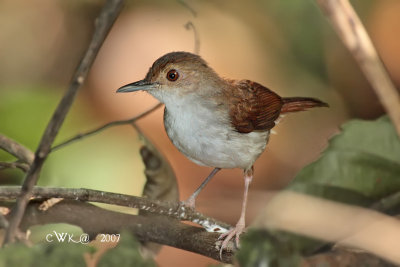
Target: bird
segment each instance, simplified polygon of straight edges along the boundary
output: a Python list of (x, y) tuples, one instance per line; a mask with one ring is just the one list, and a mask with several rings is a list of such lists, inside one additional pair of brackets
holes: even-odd
[(245, 217), (249, 185), (253, 179), (254, 163), (266, 148), (272, 128), (276, 125), (280, 117), (288, 113), (296, 112), (318, 107), (328, 107), (328, 104), (318, 99), (309, 97), (281, 97), (276, 93), (259, 83), (249, 80), (237, 80), (222, 78), (199, 55), (187, 52), (179, 51), (168, 53), (157, 59), (149, 69), (144, 79), (120, 87), (116, 92), (125, 92), (145, 91), (160, 101), (165, 104), (163, 120), (166, 132), (171, 141), (179, 151), (192, 161), (203, 166), (213, 167), (212, 172), (189, 198), (183, 202), (186, 206), (194, 209), (196, 197), (208, 182), (222, 169), (241, 168), (244, 173), (244, 193), (240, 217), (237, 224), (219, 237), (222, 241), (220, 253), (226, 248), (229, 241), (235, 238), (235, 244), (239, 248), (239, 238), (245, 227)]

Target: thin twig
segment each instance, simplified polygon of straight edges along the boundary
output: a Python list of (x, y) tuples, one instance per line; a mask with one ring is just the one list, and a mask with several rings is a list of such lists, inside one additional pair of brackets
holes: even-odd
[(84, 138), (100, 132), (106, 129), (111, 127), (123, 125), (130, 124), (146, 116), (157, 109), (162, 106), (162, 103), (159, 103), (142, 113), (132, 118), (126, 120), (122, 120), (110, 122), (90, 131), (83, 133), (77, 135), (55, 146), (51, 148), (51, 152), (53, 152), (73, 142), (80, 140)]
[(178, 0), (179, 5), (180, 4), (191, 12), (194, 17), (197, 17), (197, 13), (194, 8), (191, 7), (186, 1), (182, 0)]
[[(192, 29), (194, 34), (194, 52), (195, 54), (199, 54), (200, 50), (200, 39), (196, 28), (194, 24), (190, 21), (189, 21), (183, 26), (188, 30)], [(184, 7), (190, 11), (194, 17), (197, 17), (197, 13), (194, 8), (191, 7), (186, 1), (182, 0), (178, 0), (178, 4), (179, 3)]]
[(22, 163), (17, 161), (15, 162), (0, 162), (0, 170), (1, 170), (9, 168), (16, 169), (16, 168), (20, 169), (24, 172), (26, 172), (28, 171), (30, 166), (26, 163)]
[(343, 42), (347, 47), (355, 58), (364, 74), (369, 81), (378, 97), (392, 121), (400, 138), (400, 96), (388, 74), (362, 23), (348, 0), (316, 0), (320, 7), (325, 13), (332, 23)]
[[(222, 232), (230, 228), (231, 226), (227, 224), (206, 216), (194, 210), (185, 207), (179, 203), (165, 202), (140, 197), (89, 189), (57, 188), (35, 186), (32, 191), (31, 199), (39, 199), (60, 198), (72, 200), (78, 200), (88, 202), (95, 202), (135, 208), (156, 214), (170, 217), (176, 219), (194, 222), (204, 227), (208, 232)], [(21, 187), (19, 186), (0, 186), (0, 201), (6, 201), (15, 200), (20, 193)]]
[(183, 26), (188, 30), (192, 29), (194, 34), (194, 52), (195, 54), (199, 54), (200, 50), (200, 38), (199, 38), (197, 30), (193, 23), (190, 21)]
[(24, 146), (15, 141), (10, 138), (9, 138), (4, 135), (0, 134), (0, 148), (6, 151), (16, 157), (20, 160), (30, 165), (33, 162), (34, 158), (34, 153)]
[(51, 146), (74, 100), (78, 90), (84, 82), (88, 72), (93, 63), (96, 56), (101, 46), (122, 8), (123, 0), (107, 0), (99, 16), (96, 20), (94, 33), (92, 39), (86, 52), (76, 70), (71, 83), (67, 91), (58, 105), (41, 139), (41, 141), (36, 151), (34, 161), (26, 175), (23, 184), (20, 194), (11, 216), (10, 223), (5, 235), (4, 243), (13, 242), (24, 213), (27, 204), (31, 196), (33, 187), (37, 183), (42, 166), (50, 151)]

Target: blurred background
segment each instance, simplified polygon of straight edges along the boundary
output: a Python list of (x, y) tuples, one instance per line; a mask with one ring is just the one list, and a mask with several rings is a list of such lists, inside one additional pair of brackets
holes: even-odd
[[(79, 94), (56, 140), (56, 144), (78, 133), (87, 131), (110, 121), (130, 118), (154, 105), (157, 101), (145, 93), (116, 94), (115, 90), (123, 85), (143, 78), (154, 60), (170, 51), (194, 51), (195, 38), (193, 30), (184, 28), (189, 21), (195, 26), (200, 44), (200, 55), (223, 77), (254, 80), (270, 88), (282, 96), (304, 96), (315, 97), (329, 103), (330, 108), (289, 115), (275, 128), (277, 134), (272, 136), (266, 150), (255, 164), (255, 177), (250, 188), (247, 219), (249, 225), (268, 200), (268, 192), (285, 187), (302, 167), (315, 160), (327, 144), (327, 139), (339, 131), (339, 125), (352, 118), (374, 119), (383, 114), (383, 109), (356, 64), (314, 2), (301, 0), (285, 1), (274, 0), (242, 1), (237, 0), (197, 1), (143, 1), (128, 2), (103, 45), (86, 82)], [(27, 146), (34, 151), (46, 126), (91, 38), (95, 19), (104, 1), (1, 0), (0, 8), (0, 132)], [(39, 185), (88, 188), (140, 195), (144, 181), (144, 167), (138, 152), (141, 144), (137, 134), (131, 126), (113, 128), (52, 153), (46, 163), (39, 181)], [(397, 87), (400, 85), (400, 2), (396, 0), (354, 0), (353, 4), (367, 29)], [(144, 133), (168, 159), (177, 176), (181, 199), (186, 199), (210, 172), (212, 168), (200, 167), (186, 159), (169, 141), (163, 126), (162, 108), (137, 123)], [(243, 191), (242, 170), (223, 170), (198, 197), (197, 208), (204, 213), (235, 225), (239, 216)], [(216, 263), (208, 258), (165, 246), (156, 259), (159, 266), (199, 266)], [(20, 184), (24, 175), (20, 170), (0, 171), (0, 184)], [(0, 161), (12, 160), (11, 156), (0, 150)]]

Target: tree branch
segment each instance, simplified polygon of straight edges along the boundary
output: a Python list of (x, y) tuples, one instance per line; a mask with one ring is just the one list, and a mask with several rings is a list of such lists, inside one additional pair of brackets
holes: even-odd
[(107, 0), (99, 16), (96, 20), (94, 33), (92, 39), (86, 52), (76, 70), (71, 83), (67, 91), (61, 100), (54, 113), (41, 139), (41, 141), (36, 151), (34, 161), (26, 175), (23, 184), (20, 194), (11, 216), (10, 223), (5, 235), (4, 243), (13, 242), (27, 204), (31, 196), (33, 187), (37, 183), (42, 166), (46, 158), (50, 151), (51, 146), (73, 102), (78, 90), (82, 85), (93, 62), (102, 44), (113, 24), (119, 14), (124, 0)]
[[(192, 209), (186, 208), (181, 203), (164, 202), (140, 197), (89, 189), (57, 188), (35, 186), (31, 193), (31, 199), (40, 199), (40, 200), (52, 198), (61, 198), (69, 200), (77, 200), (87, 202), (94, 202), (129, 207), (176, 219), (190, 221), (200, 225), (205, 228), (208, 232), (223, 232), (230, 228), (231, 226), (227, 224), (206, 216)], [(20, 186), (0, 186), (0, 201), (6, 201), (15, 200), (19, 195), (21, 188)]]
[(339, 36), (355, 58), (364, 74), (369, 81), (378, 97), (392, 121), (396, 129), (398, 135), (400, 138), (400, 96), (389, 76), (361, 21), (352, 7), (348, 0), (317, 0), (318, 4), (330, 20)]
[(24, 146), (15, 141), (10, 138), (9, 138), (4, 135), (0, 134), (0, 148), (11, 154), (20, 160), (30, 165), (33, 162), (34, 158), (34, 153)]
[(22, 163), (17, 161), (15, 162), (0, 162), (0, 170), (4, 169), (11, 168), (13, 169), (18, 168), (25, 172), (27, 172), (28, 171), (30, 166), (26, 163)]
[(51, 152), (53, 152), (71, 143), (100, 132), (106, 129), (111, 127), (129, 124), (131, 124), (136, 121), (146, 116), (157, 109), (163, 105), (162, 103), (161, 103), (156, 104), (156, 105), (140, 114), (130, 119), (110, 122), (90, 131), (83, 133), (77, 135), (55, 146), (51, 148)]
[[(91, 241), (99, 234), (112, 234), (119, 233), (123, 230), (130, 230), (142, 242), (152, 242), (170, 246), (203, 255), (214, 259), (220, 261), (218, 243), (218, 234), (214, 233), (209, 233), (200, 228), (184, 224), (166, 217), (151, 217), (146, 216), (125, 214), (104, 209), (91, 204), (74, 200), (63, 200), (47, 210), (43, 211), (39, 209), (40, 203), (33, 201), (29, 203), (21, 224), (21, 229), (25, 231), (33, 226), (57, 223), (66, 223), (80, 227), (82, 231), (89, 234)], [(348, 266), (360, 266), (367, 263), (371, 266), (395, 266), (368, 253), (341, 248), (337, 248), (332, 251), (313, 255), (304, 259), (301, 266), (306, 267), (319, 266), (322, 264), (334, 266), (342, 265), (346, 262)], [(228, 250), (224, 250), (222, 256), (222, 261), (226, 263), (231, 263), (233, 259), (233, 255), (232, 250), (234, 245), (231, 241), (228, 246)], [(0, 228), (4, 228), (8, 222), (5, 219), (10, 216), (5, 216), (4, 223), (0, 223)]]
[[(210, 233), (201, 228), (188, 225), (179, 222), (165, 217), (151, 217), (126, 214), (112, 211), (100, 208), (88, 203), (81, 202), (74, 200), (63, 200), (54, 207), (42, 212), (38, 209), (39, 203), (30, 203), (27, 208), (20, 227), (25, 230), (32, 226), (37, 225), (56, 223), (66, 223), (78, 226), (86, 233), (90, 235), (90, 239), (94, 239), (97, 234), (114, 234), (126, 229), (134, 233), (139, 240), (143, 242), (153, 242), (178, 248), (196, 253), (219, 260), (219, 250), (216, 244), (219, 235), (216, 233)], [(223, 252), (222, 260), (228, 263), (232, 261), (232, 252), (228, 251)], [(233, 248), (233, 242), (229, 246)]]

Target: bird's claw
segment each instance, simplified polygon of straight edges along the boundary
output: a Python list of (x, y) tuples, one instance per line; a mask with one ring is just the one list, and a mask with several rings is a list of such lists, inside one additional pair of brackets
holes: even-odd
[(237, 224), (236, 227), (232, 228), (228, 231), (227, 232), (220, 235), (218, 239), (219, 240), (223, 240), (220, 249), (220, 258), (222, 261), (222, 251), (226, 249), (229, 242), (231, 240), (235, 237), (235, 244), (236, 248), (239, 248), (240, 246), (239, 242), (241, 233), (244, 231), (244, 224)]

